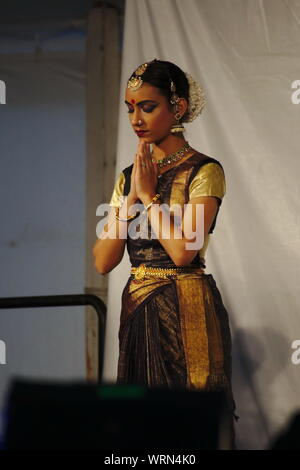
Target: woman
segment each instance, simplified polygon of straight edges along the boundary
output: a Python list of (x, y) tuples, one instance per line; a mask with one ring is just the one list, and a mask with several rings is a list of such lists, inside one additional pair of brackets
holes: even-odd
[[(205, 254), (226, 189), (225, 176), (220, 162), (191, 148), (183, 135), (183, 122), (191, 122), (201, 113), (205, 100), (201, 87), (175, 64), (155, 59), (142, 65), (128, 79), (125, 98), (131, 124), (140, 139), (134, 163), (122, 171), (116, 182), (110, 203), (113, 207), (106, 225), (94, 248), (95, 266), (99, 273), (106, 274), (119, 264), (122, 259), (126, 244), (132, 266), (131, 274), (123, 291), (119, 342), (118, 383), (142, 384), (151, 387), (159, 387), (213, 390), (225, 390), (232, 416), (236, 418), (231, 386), (231, 339), (228, 316), (213, 276), (205, 273)], [(232, 447), (234, 448), (234, 427), (232, 422)], [(198, 208), (204, 208), (203, 218)], [(200, 233), (203, 237), (199, 244)]]

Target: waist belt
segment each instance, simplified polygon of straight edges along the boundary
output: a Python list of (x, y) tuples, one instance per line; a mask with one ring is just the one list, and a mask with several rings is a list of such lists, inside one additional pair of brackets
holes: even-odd
[(145, 278), (145, 277), (166, 278), (177, 276), (179, 274), (184, 273), (191, 273), (200, 274), (204, 273), (204, 269), (198, 267), (188, 266), (172, 268), (159, 268), (148, 266), (142, 264), (137, 267), (132, 267), (131, 272), (136, 280), (141, 280)]

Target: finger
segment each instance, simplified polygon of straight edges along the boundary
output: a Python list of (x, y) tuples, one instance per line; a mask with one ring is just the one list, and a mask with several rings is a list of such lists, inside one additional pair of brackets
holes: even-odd
[(140, 152), (137, 152), (136, 155), (136, 166), (138, 164)]
[(137, 154), (137, 166), (136, 170), (139, 175), (141, 172), (140, 156), (140, 154)]
[(146, 157), (152, 167), (152, 157), (150, 149), (150, 145), (148, 142), (146, 145), (146, 153), (147, 157)]
[(140, 172), (144, 174), (146, 169), (145, 162), (145, 160), (141, 154), (139, 154), (138, 157), (138, 163), (140, 171)]
[(143, 155), (141, 162), (142, 160), (142, 165), (145, 171), (146, 170), (148, 173), (150, 169), (151, 171), (151, 167), (150, 164), (149, 159), (144, 156)]
[(148, 156), (148, 143), (145, 141), (143, 141), (142, 146), (143, 152), (145, 156)]
[(135, 172), (137, 164), (137, 154), (135, 154), (133, 165), (132, 173), (133, 172)]
[(138, 154), (142, 155), (144, 151), (143, 142), (144, 141), (140, 141), (139, 146)]
[(146, 157), (149, 159), (151, 159), (150, 149), (150, 145), (149, 143), (145, 143), (145, 149)]
[(141, 146), (140, 150), (137, 154), (137, 159), (140, 169), (146, 168), (145, 167), (144, 159), (143, 146), (141, 141)]
[(144, 140), (142, 143), (142, 149), (141, 153), (142, 153), (144, 159), (148, 158), (147, 157), (147, 152), (146, 143)]
[(146, 168), (151, 168), (152, 164), (149, 152), (149, 148), (148, 143), (144, 142), (143, 145), (142, 150), (143, 148), (143, 160), (146, 166)]

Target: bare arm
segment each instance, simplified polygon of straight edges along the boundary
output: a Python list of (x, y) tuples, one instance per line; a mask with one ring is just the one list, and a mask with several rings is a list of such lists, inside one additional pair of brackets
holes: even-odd
[[(128, 222), (118, 221), (115, 216), (115, 210), (113, 206), (109, 215), (107, 224), (104, 227), (99, 239), (96, 242), (93, 249), (93, 254), (95, 258), (95, 269), (101, 274), (106, 274), (119, 264), (123, 258), (127, 237)], [(136, 202), (130, 194), (127, 198), (127, 205), (123, 204), (120, 210), (119, 215), (120, 218), (128, 218), (129, 207)]]
[[(186, 207), (181, 228), (176, 224), (170, 216), (169, 212), (161, 210), (160, 205), (156, 202), (149, 208), (148, 215), (151, 225), (159, 241), (171, 258), (176, 266), (182, 266), (189, 265), (203, 245), (204, 239), (208, 233), (217, 212), (218, 205), (217, 198), (210, 196), (202, 196), (190, 200)], [(192, 233), (197, 233), (199, 239), (202, 230), (202, 243), (194, 249), (191, 248), (191, 243), (197, 242), (197, 236), (191, 238)], [(200, 217), (200, 213), (196, 206), (203, 203), (204, 210), (203, 219)], [(151, 196), (146, 196), (142, 202), (146, 205), (151, 202)]]
[[(107, 223), (104, 227), (99, 239), (96, 242), (93, 249), (93, 254), (95, 258), (95, 269), (101, 274), (107, 274), (119, 264), (123, 257), (127, 238), (128, 222), (120, 221), (115, 218), (115, 210), (112, 206)], [(138, 199), (135, 183), (136, 167), (136, 162), (135, 162), (132, 169), (130, 191), (126, 199), (126, 203), (123, 203), (118, 216), (123, 219), (128, 218), (128, 215), (133, 215), (129, 208), (136, 203)]]

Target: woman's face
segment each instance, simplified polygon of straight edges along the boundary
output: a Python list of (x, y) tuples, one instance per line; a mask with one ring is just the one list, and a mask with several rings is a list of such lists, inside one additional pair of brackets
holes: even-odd
[[(128, 108), (129, 118), (134, 131), (141, 130), (145, 130), (145, 133), (141, 134), (137, 134), (140, 138), (150, 143), (156, 143), (162, 141), (169, 133), (171, 126), (175, 123), (174, 115), (169, 106), (166, 98), (160, 94), (158, 88), (144, 82), (143, 85), (136, 91), (126, 88), (125, 101)], [(142, 124), (138, 124), (140, 120)]]

